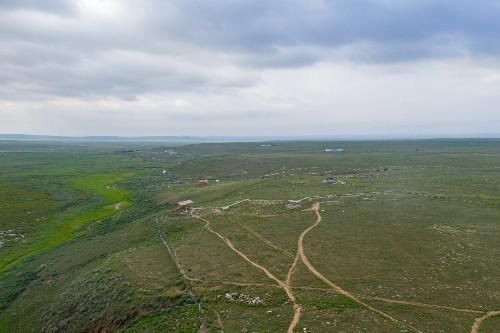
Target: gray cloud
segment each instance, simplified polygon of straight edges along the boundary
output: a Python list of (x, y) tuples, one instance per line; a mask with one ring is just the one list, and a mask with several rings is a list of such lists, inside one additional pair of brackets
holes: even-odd
[(35, 10), (45, 11), (48, 12), (66, 14), (73, 13), (75, 9), (74, 3), (70, 1), (62, 0), (46, 0), (42, 1), (34, 0), (0, 0), (0, 8), (10, 10), (14, 9)]
[[(280, 47), (303, 45), (330, 48), (360, 42), (382, 43), (387, 47), (397, 48), (412, 42), (420, 44), (426, 41), (433, 41), (439, 36), (455, 37), (464, 41), (464, 46), (472, 52), (497, 52), (498, 48), (494, 42), (500, 31), (500, 5), (491, 1), (444, 0), (438, 1), (339, 0), (335, 1), (320, 0), (306, 1), (291, 0), (242, 2), (211, 0), (205, 1), (193, 0), (177, 1), (175, 6), (176, 20), (162, 21), (161, 11), (154, 22), (168, 32), (174, 31), (185, 39), (215, 47), (225, 46), (229, 49), (241, 49), (257, 52), (273, 51), (276, 46)], [(407, 47), (403, 47), (401, 58), (413, 58), (416, 54), (406, 52)]]
[[(467, 66), (481, 91), (472, 100), (485, 94), (496, 99), (497, 77), (500, 45), (497, 41), (500, 31), (500, 5), (493, 1), (445, 0), (307, 0), (245, 1), (223, 0), (79, 0), (15, 1), (0, 0), (0, 105), (4, 105), (6, 119), (16, 119), (15, 110), (33, 110), (45, 110), (56, 107), (60, 116), (64, 108), (76, 113), (67, 119), (84, 118), (83, 111), (93, 107), (101, 112), (109, 112), (109, 105), (101, 101), (108, 100), (129, 112), (142, 108), (160, 117), (160, 110), (176, 118), (227, 119), (233, 122), (279, 116), (284, 112), (296, 112), (295, 127), (304, 122), (298, 113), (319, 109), (326, 113), (330, 106), (361, 109), (356, 89), (370, 94), (369, 84), (361, 88), (352, 78), (365, 79), (357, 74), (384, 76), (388, 90), (396, 88), (407, 80), (417, 80), (409, 74), (391, 82), (395, 72), (404, 71), (411, 73), (416, 66), (422, 72), (461, 62)], [(349, 101), (334, 92), (344, 89), (332, 77), (348, 82), (353, 90), (346, 91)], [(455, 82), (445, 78), (454, 78), (456, 68), (441, 72), (443, 82)], [(350, 75), (342, 77), (339, 65), (350, 69)], [(424, 80), (433, 80), (432, 76), (426, 76), (414, 86), (425, 85)], [(395, 103), (377, 101), (389, 110)], [(487, 104), (481, 104), (484, 112), (490, 114)], [(376, 69), (376, 74), (365, 70), (365, 66)], [(292, 85), (298, 79), (303, 86)], [(386, 112), (394, 119), (396, 112)], [(294, 90), (291, 95), (283, 87)], [(436, 98), (428, 95), (429, 103)], [(424, 69), (419, 63), (429, 63)], [(304, 72), (316, 74), (309, 77)]]
[[(373, 63), (384, 63), (476, 54), (497, 56), (499, 44), (495, 42), (500, 30), (500, 6), (490, 1), (410, 1), (370, 0), (329, 1), (325, 0), (236, 1), (226, 0), (130, 1), (11, 1), (1, 0), (0, 6), (0, 61), (3, 71), (0, 75), (3, 84), (2, 95), (17, 95), (13, 90), (20, 89), (21, 97), (32, 89), (34, 94), (75, 95), (132, 95), (150, 91), (204, 88), (210, 86), (244, 86), (252, 80), (240, 78), (219, 82), (212, 72), (200, 71), (200, 66), (225, 66), (267, 68), (302, 67), (320, 61), (346, 60)], [(151, 64), (148, 59), (134, 59), (129, 62), (106, 58), (103, 54), (127, 55), (127, 52), (140, 52), (162, 57), (173, 64)], [(116, 11), (116, 16), (109, 16), (105, 6), (111, 6), (110, 11)], [(200, 59), (198, 53), (209, 59)], [(90, 13), (85, 11), (86, 3)], [(186, 70), (190, 65), (194, 70)]]

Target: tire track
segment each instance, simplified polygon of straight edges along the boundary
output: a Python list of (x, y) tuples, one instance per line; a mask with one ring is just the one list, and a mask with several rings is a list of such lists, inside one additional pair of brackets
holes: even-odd
[[(485, 314), (486, 311), (454, 307), (450, 306), (446, 306), (442, 305), (425, 303), (400, 300), (386, 298), (373, 296), (363, 296), (358, 294), (356, 295), (359, 299), (379, 301), (381, 302), (393, 304), (399, 304), (425, 308), (433, 308), (465, 313), (478, 314)], [(317, 290), (322, 291), (328, 291), (332, 292), (332, 290), (330, 289), (314, 287), (298, 286), (293, 289)]]
[(273, 284), (256, 283), (252, 282), (238, 282), (234, 281), (218, 280), (209, 280), (197, 278), (186, 276), (186, 278), (190, 281), (201, 283), (210, 284), (210, 283), (215, 284), (219, 284), (232, 285), (246, 287), (257, 287), (276, 288), (280, 288), (280, 286)]
[[(253, 261), (245, 254), (239, 250), (233, 245), (231, 241), (213, 229), (211, 227), (209, 221), (197, 215), (193, 215), (193, 217), (205, 222), (205, 228), (210, 232), (215, 235), (225, 243), (232, 251), (236, 253), (246, 261), (253, 266), (261, 271), (269, 278), (276, 282), (279, 287), (284, 290), (287, 296), (292, 303), (293, 304), (294, 312), (293, 318), (288, 327), (287, 333), (293, 333), (296, 326), (300, 320), (301, 315), (302, 307), (301, 305), (297, 303), (296, 298), (290, 285), (282, 281), (272, 274), (268, 269), (261, 265)], [(296, 259), (290, 268), (288, 276), (292, 275), (296, 265), (297, 259)], [(297, 254), (296, 258), (299, 256)]]
[(387, 303), (396, 304), (408, 305), (412, 306), (429, 308), (433, 308), (467, 313), (484, 314), (485, 311), (476, 310), (460, 308), (453, 307), (441, 305), (431, 304), (416, 302), (390, 299), (378, 297), (357, 296), (362, 299), (379, 301)]
[(220, 328), (220, 333), (224, 333), (224, 328), (221, 317), (220, 317), (219, 313), (215, 310), (214, 311), (215, 313), (217, 318), (217, 322)]
[(289, 252), (277, 246), (268, 240), (258, 233), (244, 225), (240, 223), (237, 224), (241, 226), (241, 227), (260, 240), (270, 247), (274, 249), (291, 258), (293, 258), (293, 255)]
[[(368, 296), (356, 295), (359, 299), (379, 301), (384, 303), (408, 305), (416, 307), (427, 308), (433, 308), (458, 312), (477, 314), (486, 314), (486, 311), (454, 307), (435, 304), (416, 302), (401, 300), (391, 299), (373, 296)], [(245, 287), (257, 287), (276, 288), (280, 288), (277, 284), (268, 284), (252, 282), (242, 282), (222, 280), (209, 280), (185, 276), (189, 281), (208, 284), (208, 283), (240, 286)], [(324, 288), (301, 286), (291, 286), (293, 290), (312, 290), (332, 292), (332, 288)]]
[(356, 296), (345, 290), (328, 279), (317, 270), (310, 262), (304, 251), (303, 242), (304, 239), (307, 234), (321, 223), (322, 218), (319, 212), (320, 204), (319, 202), (315, 202), (312, 207), (311, 210), (315, 212), (317, 219), (315, 223), (302, 232), (299, 238), (298, 243), (298, 250), (300, 257), (302, 261), (312, 274), (329, 286), (338, 293), (346, 297), (347, 297), (375, 313), (391, 321), (392, 322), (404, 327), (409, 328), (418, 333), (424, 333), (416, 328), (399, 320), (384, 312), (375, 308), (368, 304), (363, 301)]

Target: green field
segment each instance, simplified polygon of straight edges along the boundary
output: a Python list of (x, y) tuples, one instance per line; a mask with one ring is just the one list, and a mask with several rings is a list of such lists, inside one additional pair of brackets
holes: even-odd
[[(81, 191), (85, 195), (93, 198), (92, 202), (80, 205), (46, 217), (35, 219), (35, 223), (31, 226), (28, 234), (23, 236), (22, 243), (2, 249), (2, 256), (0, 260), (0, 272), (4, 271), (25, 259), (51, 249), (76, 236), (84, 231), (83, 226), (88, 223), (97, 221), (115, 214), (118, 210), (128, 208), (131, 204), (129, 197), (129, 193), (125, 190), (118, 188), (115, 184), (120, 181), (132, 176), (132, 174), (94, 174), (96, 175), (76, 176), (70, 188), (74, 191)], [(43, 193), (34, 192), (21, 194), (25, 200), (36, 201), (44, 201)], [(6, 197), (6, 205), (9, 210), (19, 210), (15, 203), (11, 204)], [(32, 214), (31, 208), (35, 209), (44, 207), (29, 206), (24, 208), (30, 209), (29, 213)], [(47, 200), (49, 205), (54, 203)], [(15, 228), (15, 224), (10, 225)]]
[[(500, 140), (423, 140), (417, 141), (339, 142), (273, 142), (263, 148), (260, 143), (211, 143), (184, 145), (124, 143), (104, 144), (0, 142), (0, 242), (0, 332), (287, 332), (292, 326), (294, 332), (411, 332), (500, 333), (500, 252)], [(195, 209), (191, 215), (180, 216), (173, 213), (176, 201), (193, 199)], [(336, 178), (338, 184), (326, 185), (321, 182), (327, 175)], [(345, 148), (342, 153), (326, 153), (328, 146)], [(209, 178), (209, 186), (196, 185), (197, 178)], [(228, 209), (223, 207), (242, 200), (247, 200)], [(296, 205), (287, 201), (306, 198)]]

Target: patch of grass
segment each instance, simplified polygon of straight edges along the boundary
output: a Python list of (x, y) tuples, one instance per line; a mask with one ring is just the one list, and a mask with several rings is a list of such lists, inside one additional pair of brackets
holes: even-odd
[(409, 300), (425, 303), (440, 304), (476, 309), (497, 307), (499, 302), (496, 292), (500, 286), (497, 277), (500, 273), (497, 263), (498, 251), (494, 245), (497, 241), (500, 211), (455, 202), (439, 201), (427, 198), (393, 195), (375, 195), (370, 201), (362, 198), (345, 199), (341, 206), (323, 206), (323, 223), (306, 237), (305, 244), (311, 262), (328, 277), (336, 280), (341, 286), (358, 294)]
[(304, 306), (313, 307), (320, 310), (335, 309), (353, 309), (360, 308), (364, 307), (350, 298), (340, 295), (336, 296), (332, 296), (327, 298), (321, 297), (314, 299), (308, 298), (310, 299), (301, 299), (301, 302)]
[[(253, 286), (249, 287), (231, 286), (214, 286), (207, 290), (202, 291), (207, 309), (207, 313), (210, 324), (211, 331), (220, 332), (220, 327), (216, 313), (218, 313), (222, 323), (223, 328), (225, 332), (285, 332), (292, 317), (293, 311), (286, 295), (280, 289), (274, 288)], [(226, 299), (225, 294), (241, 294), (248, 295), (252, 297), (259, 297), (264, 300), (264, 304), (254, 305), (250, 305), (242, 302)]]
[(139, 319), (128, 327), (119, 331), (123, 333), (138, 333), (161, 332), (195, 333), (199, 331), (201, 323), (197, 304), (181, 304), (176, 306), (161, 310), (143, 317)]
[(9, 287), (6, 291), (0, 294), (0, 312), (6, 308), (8, 304), (14, 300), (21, 294), (22, 294), (31, 283), (38, 278), (38, 273), (29, 271), (28, 272), (24, 272), (19, 275), (13, 285)]
[(408, 306), (410, 305), (391, 304), (380, 302), (376, 302), (370, 301), (369, 304), (391, 315), (396, 318), (417, 328), (424, 332), (444, 332), (469, 333), (475, 318), (479, 316), (478, 314), (459, 312), (442, 309)]
[[(116, 183), (124, 180), (132, 176), (131, 172), (123, 174), (107, 174), (87, 175), (76, 178), (73, 185), (76, 190), (83, 191), (93, 199), (89, 203), (69, 209), (48, 218), (38, 225), (35, 230), (20, 243), (15, 246), (4, 249), (0, 261), (0, 273), (4, 272), (28, 258), (50, 249), (81, 234), (83, 231), (82, 227), (87, 224), (110, 216), (116, 213), (120, 209), (124, 209), (131, 206), (130, 195), (127, 190), (117, 187)], [(113, 204), (121, 204), (118, 210), (113, 205)]]
[(131, 322), (151, 312), (164, 308), (174, 307), (186, 301), (181, 297), (184, 293), (180, 279), (176, 278), (176, 270), (160, 245), (156, 244), (149, 246), (129, 249), (111, 256), (102, 262), (97, 268), (82, 274), (69, 285), (64, 292), (60, 293), (45, 310), (41, 318), (41, 332), (85, 332), (95, 330), (105, 330), (114, 329), (126, 326)]
[[(153, 222), (146, 219), (142, 219), (123, 224), (121, 228), (102, 234), (91, 235), (73, 240), (35, 257), (24, 265), (17, 267), (3, 275), (1, 280), (0, 301), (5, 302), (0, 305), (5, 311), (0, 312), (0, 332), (13, 332), (17, 326), (21, 332), (38, 329), (41, 315), (52, 303), (57, 296), (68, 288), (70, 284), (82, 275), (94, 270), (101, 264), (104, 259), (119, 253), (121, 253), (106, 263), (116, 268), (114, 275), (129, 277), (130, 286), (140, 285), (131, 282), (138, 280), (133, 277), (147, 278), (156, 274), (161, 276), (153, 284), (164, 283), (173, 285), (172, 292), (183, 286), (178, 284), (178, 276), (175, 267), (162, 247), (158, 246), (158, 241)], [(30, 280), (23, 284), (21, 292), (8, 300), (8, 294), (19, 289), (20, 277), (28, 273), (30, 277), (36, 272), (36, 279)], [(129, 257), (134, 260), (130, 263), (122, 260)], [(112, 219), (121, 219), (117, 214)], [(141, 274), (132, 274), (138, 270)], [(127, 249), (135, 249), (129, 253)], [(150, 278), (147, 284), (152, 283)]]
[[(268, 282), (266, 277), (252, 266), (241, 259), (238, 254), (233, 252), (218, 238), (204, 229), (190, 228), (193, 232), (180, 237), (175, 235), (175, 230), (185, 219), (174, 220), (170, 219), (166, 223), (163, 228), (165, 234), (168, 240), (173, 239), (172, 245), (177, 254), (180, 264), (186, 268), (186, 272), (190, 277), (205, 280), (224, 280), (242, 282), (251, 282), (264, 283)], [(192, 236), (196, 237), (183, 246), (183, 241), (188, 241)], [(195, 220), (193, 221), (203, 226), (203, 222)]]

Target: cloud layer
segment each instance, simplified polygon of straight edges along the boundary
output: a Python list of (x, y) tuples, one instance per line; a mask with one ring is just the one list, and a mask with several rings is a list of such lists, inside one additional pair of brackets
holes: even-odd
[(149, 1), (145, 0), (12, 1), (0, 0), (0, 131), (73, 135), (99, 134), (128, 135), (263, 135), (323, 134), (332, 135), (362, 134), (429, 135), (498, 133), (499, 113), (494, 108), (500, 104), (500, 5), (493, 1), (367, 0), (252, 1), (210, 0)]

